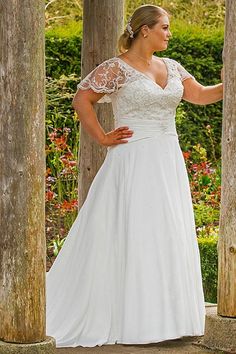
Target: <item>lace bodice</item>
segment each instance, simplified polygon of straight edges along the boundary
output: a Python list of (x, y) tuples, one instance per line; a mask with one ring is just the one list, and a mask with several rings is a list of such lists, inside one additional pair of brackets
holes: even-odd
[(114, 57), (105, 61), (99, 65), (91, 72), (78, 84), (77, 88), (82, 90), (91, 89), (96, 92), (106, 94), (96, 103), (112, 103), (115, 123), (115, 128), (121, 126), (127, 126), (134, 131), (133, 137), (129, 138), (129, 142), (153, 136), (159, 134), (172, 134), (177, 135), (176, 131), (175, 120), (176, 109), (182, 98), (184, 88), (181, 82), (188, 78), (196, 79), (182, 65), (173, 59), (167, 58), (161, 58), (164, 62), (168, 72), (167, 83), (164, 89), (145, 74), (132, 67), (122, 59), (118, 57)]

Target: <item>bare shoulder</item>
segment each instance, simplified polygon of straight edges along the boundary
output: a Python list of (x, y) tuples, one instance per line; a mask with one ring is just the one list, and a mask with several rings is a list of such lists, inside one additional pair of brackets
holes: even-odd
[(178, 61), (172, 58), (166, 57), (161, 58), (166, 61), (171, 64), (172, 64), (172, 66), (176, 67), (177, 69), (179, 65), (181, 65)]
[(135, 60), (134, 60), (127, 55), (126, 53), (123, 53), (121, 54), (116, 57), (119, 60), (117, 61), (121, 60), (123, 62), (129, 64), (127, 65), (135, 66)]
[(173, 67), (177, 69), (178, 67), (178, 62), (171, 58), (165, 57), (159, 57), (153, 56), (153, 59), (159, 66), (164, 68), (166, 62)]

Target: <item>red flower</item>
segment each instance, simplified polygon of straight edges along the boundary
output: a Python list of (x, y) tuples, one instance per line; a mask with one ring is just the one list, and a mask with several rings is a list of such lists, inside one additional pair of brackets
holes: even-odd
[(54, 193), (50, 190), (49, 190), (47, 191), (46, 192), (46, 201), (51, 201), (54, 197)]
[(53, 141), (54, 141), (57, 136), (57, 135), (56, 131), (53, 132), (48, 134), (50, 140)]
[(46, 171), (46, 177), (48, 177), (51, 173), (51, 169), (49, 168), (47, 168)]
[(183, 155), (185, 159), (188, 159), (190, 157), (191, 153), (189, 151), (185, 151), (184, 153), (183, 151)]
[(69, 166), (71, 166), (72, 167), (77, 165), (77, 161), (69, 161)]
[(72, 167), (77, 165), (77, 161), (73, 160), (69, 160), (70, 157), (74, 157), (72, 153), (70, 151), (66, 153), (60, 157), (60, 159), (64, 165), (65, 166)]
[(57, 150), (63, 150), (67, 148), (66, 139), (66, 138), (63, 134), (61, 137), (57, 138), (55, 138), (55, 142), (57, 146)]
[(193, 164), (192, 167), (193, 171), (195, 172), (199, 170), (199, 165), (197, 164)]
[(70, 211), (76, 209), (78, 205), (78, 203), (77, 199), (74, 199), (70, 201), (64, 200), (63, 203), (57, 204), (55, 206), (56, 208), (65, 210), (66, 211)]

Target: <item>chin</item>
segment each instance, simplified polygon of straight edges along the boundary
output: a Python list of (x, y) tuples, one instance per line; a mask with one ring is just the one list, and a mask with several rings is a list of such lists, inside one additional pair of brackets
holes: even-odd
[(161, 51), (166, 50), (166, 47), (162, 46), (163, 47), (158, 47), (154, 49), (156, 52), (160, 52)]
[(159, 51), (159, 52), (167, 50), (167, 48), (164, 48), (156, 50)]

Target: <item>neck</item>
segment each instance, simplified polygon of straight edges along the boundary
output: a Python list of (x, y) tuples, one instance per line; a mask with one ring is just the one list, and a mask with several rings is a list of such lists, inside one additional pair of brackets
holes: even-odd
[(146, 47), (142, 44), (144, 43), (134, 43), (128, 51), (128, 52), (139, 55), (141, 57), (147, 60), (148, 61), (150, 61), (152, 58), (154, 51), (149, 48), (144, 48)]

